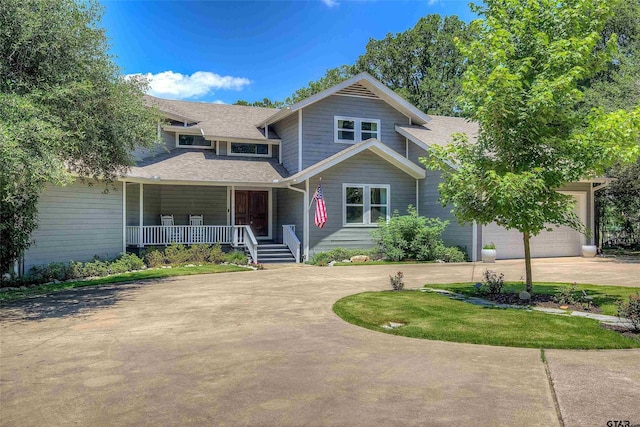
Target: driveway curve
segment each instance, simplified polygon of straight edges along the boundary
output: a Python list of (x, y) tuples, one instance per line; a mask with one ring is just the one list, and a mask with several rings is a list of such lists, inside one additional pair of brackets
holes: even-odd
[[(576, 394), (593, 395), (594, 390), (576, 390), (571, 381), (580, 375), (581, 352), (561, 351), (547, 352), (552, 379), (563, 383), (552, 388), (539, 350), (484, 346), (404, 338), (375, 332), (345, 323), (332, 312), (332, 304), (344, 295), (388, 288), (388, 275), (403, 269), (409, 286), (470, 279), (469, 268), (482, 274), (483, 265), (418, 265), (324, 268), (295, 266), (263, 271), (196, 276), (74, 290), (7, 306), (1, 309), (0, 397), (2, 425), (183, 425), (187, 424), (279, 426), (468, 425), (561, 425), (579, 425), (585, 412)], [(584, 368), (611, 377), (608, 361), (615, 357), (617, 369), (640, 364), (640, 351), (591, 352)], [(587, 421), (601, 426), (611, 419), (639, 418), (612, 395), (596, 418)], [(640, 375), (629, 374), (627, 384), (611, 384), (612, 391), (635, 399), (634, 390), (640, 390)], [(540, 277), (559, 266), (555, 260), (535, 264)], [(565, 260), (575, 272), (586, 270), (584, 261)], [(519, 268), (513, 261), (495, 264), (505, 271)], [(599, 381), (600, 394), (608, 385)], [(586, 409), (598, 411), (588, 401)]]

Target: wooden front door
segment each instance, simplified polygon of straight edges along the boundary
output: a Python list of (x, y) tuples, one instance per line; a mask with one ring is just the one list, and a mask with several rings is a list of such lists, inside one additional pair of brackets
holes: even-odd
[(269, 195), (269, 191), (235, 191), (235, 225), (250, 225), (255, 236), (268, 236), (269, 230), (268, 199)]

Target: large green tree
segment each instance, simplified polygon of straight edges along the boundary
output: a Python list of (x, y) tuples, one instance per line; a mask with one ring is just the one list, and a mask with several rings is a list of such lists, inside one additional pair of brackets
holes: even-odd
[(604, 68), (610, 60), (616, 41), (614, 36), (603, 46), (599, 45), (604, 24), (610, 13), (608, 2), (603, 0), (572, 0), (565, 2), (550, 0), (487, 0), (485, 4), (472, 7), (482, 18), (472, 23), (473, 41), (459, 46), (469, 61), (463, 80), (461, 106), (466, 117), (479, 123), (480, 129), (477, 144), (459, 136), (447, 147), (433, 149), (425, 162), (429, 168), (443, 171), (443, 181), (440, 186), (441, 203), (451, 205), (460, 222), (496, 223), (507, 228), (522, 231), (525, 256), (527, 290), (532, 291), (530, 239), (553, 224), (570, 226), (584, 232), (584, 227), (574, 213), (571, 198), (556, 191), (565, 184), (600, 172), (616, 158), (632, 161), (639, 155), (640, 108), (629, 112), (621, 110), (610, 113), (595, 111), (585, 117), (576, 110), (583, 95), (578, 84)]
[(420, 19), (414, 27), (398, 34), (388, 34), (383, 40), (370, 39), (364, 52), (353, 65), (345, 65), (327, 70), (323, 77), (298, 90), (286, 100), (287, 104), (295, 103), (335, 85), (365, 70), (390, 88), (426, 113), (456, 116), (460, 111), (456, 104), (461, 88), (461, 80), (465, 67), (465, 59), (456, 47), (455, 40), (467, 40), (469, 35), (467, 25), (456, 16), (442, 17), (434, 13)]
[(357, 59), (355, 66), (358, 72), (367, 71), (379, 80), (426, 113), (454, 116), (459, 112), (456, 102), (461, 90), (461, 81), (465, 66), (464, 57), (456, 46), (455, 40), (466, 41), (468, 37), (467, 25), (456, 16), (442, 16), (433, 14), (420, 19), (414, 27), (404, 32), (393, 35), (389, 34), (382, 40), (370, 39), (366, 47), (366, 52)]
[[(618, 50), (606, 67), (580, 85), (585, 94), (579, 108), (583, 112), (589, 112), (592, 108), (599, 107), (607, 111), (622, 109), (630, 110), (640, 104), (640, 0), (620, 2), (613, 5), (611, 17), (607, 21), (602, 32), (602, 41), (600, 46), (614, 34), (617, 36)], [(629, 239), (627, 243), (640, 243), (640, 160), (634, 164), (630, 165), (619, 164), (606, 171), (607, 176), (615, 179), (608, 187), (596, 193), (596, 211), (595, 232), (599, 243), (606, 243), (604, 232), (609, 232), (607, 239), (611, 236), (621, 235)]]
[(53, 0), (3, 0), (0, 4), (0, 271), (6, 272), (30, 244), (30, 235), (37, 226), (37, 199), (47, 184), (65, 185), (77, 177), (84, 179), (91, 178), (109, 184), (133, 163), (131, 152), (138, 146), (150, 146), (157, 138), (157, 116), (155, 111), (145, 107), (142, 97), (146, 82), (123, 79), (109, 54), (104, 30), (98, 26), (102, 10), (95, 1)]

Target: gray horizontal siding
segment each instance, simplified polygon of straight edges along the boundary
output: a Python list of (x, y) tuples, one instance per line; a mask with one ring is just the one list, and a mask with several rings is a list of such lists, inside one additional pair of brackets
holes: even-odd
[(296, 113), (273, 125), (272, 126), (275, 131), (281, 138), (282, 156), (282, 165), (292, 174), (298, 172), (298, 114)]
[[(227, 187), (184, 186), (144, 184), (144, 225), (160, 225), (160, 215), (174, 215), (175, 225), (187, 225), (189, 221), (189, 215), (203, 215), (205, 225), (227, 225)], [(131, 183), (127, 185), (127, 225), (133, 226), (139, 224), (139, 184)]]
[(303, 169), (308, 167), (350, 146), (345, 144), (334, 143), (334, 116), (345, 116), (357, 118), (379, 119), (381, 123), (381, 141), (399, 153), (405, 156), (405, 139), (395, 131), (395, 124), (408, 124), (408, 118), (385, 102), (380, 100), (333, 95), (304, 108), (303, 113)]
[(219, 151), (217, 154), (221, 156), (226, 156), (228, 151), (228, 143), (225, 141), (220, 141), (219, 144)]
[[(472, 259), (473, 229), (471, 225), (460, 225), (452, 212), (450, 206), (442, 207), (439, 201), (439, 197), (438, 184), (442, 181), (441, 176), (441, 172), (428, 170), (425, 179), (420, 181), (419, 186), (419, 200), (418, 209), (421, 216), (432, 218), (438, 218), (449, 221), (449, 224), (443, 233), (442, 237), (446, 246), (458, 246), (464, 248), (469, 258)], [(427, 152), (413, 143), (409, 141), (409, 159), (414, 162), (424, 167), (419, 161), (419, 157), (427, 157)]]
[(115, 183), (116, 189), (104, 194), (104, 184), (96, 183), (91, 187), (78, 181), (65, 187), (48, 186), (38, 200), (38, 228), (31, 236), (34, 243), (25, 253), (25, 272), (33, 266), (52, 262), (87, 261), (94, 257), (109, 258), (117, 256), (122, 250), (122, 183)]
[(278, 188), (274, 190), (274, 206), (275, 216), (274, 220), (276, 225), (274, 229), (274, 237), (279, 243), (282, 239), (282, 225), (295, 225), (297, 238), (302, 242), (303, 234), (303, 195), (302, 193), (287, 189)]
[(157, 155), (171, 150), (175, 148), (175, 133), (171, 132), (172, 133), (161, 130), (161, 135), (162, 139), (161, 142), (149, 148), (139, 148), (133, 151), (132, 156), (133, 154), (134, 159), (139, 160)]
[[(376, 227), (343, 227), (342, 183), (365, 184), (390, 184), (390, 192), (391, 212), (397, 209), (401, 214), (405, 214), (408, 204), (415, 204), (415, 179), (406, 174), (373, 153), (365, 151), (322, 173), (322, 185), (328, 216), (328, 221), (323, 229), (317, 228), (314, 224), (315, 204), (310, 211), (310, 239), (309, 243), (311, 255), (316, 252), (325, 251), (335, 247), (356, 248), (365, 248), (373, 246), (371, 231)], [(310, 180), (310, 192), (313, 193), (318, 181), (316, 176)]]

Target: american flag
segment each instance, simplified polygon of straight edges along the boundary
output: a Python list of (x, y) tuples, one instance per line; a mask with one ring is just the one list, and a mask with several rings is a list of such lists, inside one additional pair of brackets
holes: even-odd
[(327, 214), (326, 207), (322, 192), (321, 183), (319, 182), (315, 193), (313, 198), (316, 202), (315, 225), (320, 228), (323, 228), (327, 220)]

